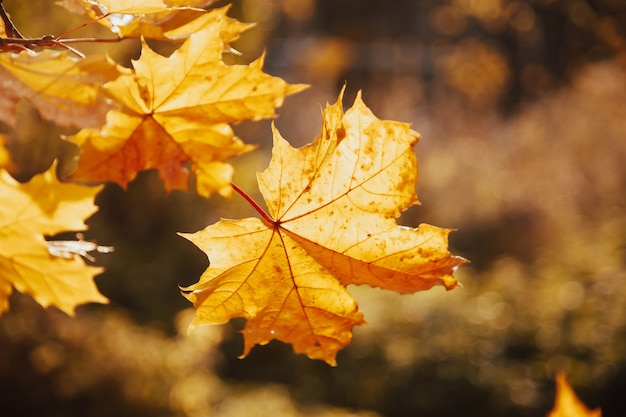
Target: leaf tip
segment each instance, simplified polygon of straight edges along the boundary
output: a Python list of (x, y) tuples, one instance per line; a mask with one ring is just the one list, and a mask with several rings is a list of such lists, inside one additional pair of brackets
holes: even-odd
[(554, 406), (548, 416), (549, 417), (601, 417), (602, 415), (601, 409), (597, 408), (592, 410), (586, 407), (586, 406), (577, 396), (567, 379), (563, 371), (559, 371), (556, 376), (556, 397)]

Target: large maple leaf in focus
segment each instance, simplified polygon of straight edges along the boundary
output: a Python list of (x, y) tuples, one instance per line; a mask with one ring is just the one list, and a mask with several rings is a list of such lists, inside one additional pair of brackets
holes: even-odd
[(337, 352), (351, 341), (353, 326), (365, 323), (355, 301), (345, 288), (349, 284), (363, 284), (408, 293), (429, 289), (437, 284), (451, 290), (458, 285), (452, 273), (464, 260), (449, 253), (447, 246), (448, 230), (424, 224), (416, 228), (398, 226), (395, 220), (402, 210), (417, 202), (415, 187), (418, 175), (416, 158), (412, 148), (420, 137), (408, 124), (377, 119), (361, 100), (359, 94), (352, 108), (343, 114), (341, 99), (324, 110), (322, 132), (312, 144), (295, 150), (274, 129), (274, 146), (270, 166), (258, 176), (259, 186), (269, 210), (263, 219), (223, 220), (195, 234), (184, 235), (208, 254), (211, 264), (197, 283), (182, 291), (195, 306), (196, 316), (192, 326), (225, 322), (238, 316), (248, 319), (244, 329), (244, 357), (255, 344), (265, 344), (274, 339), (292, 344), (295, 351), (334, 365)]
[(245, 120), (256, 120), (275, 116), (274, 108), (281, 105), (285, 96), (301, 90), (302, 85), (289, 85), (279, 78), (268, 75), (262, 71), (263, 58), (259, 59), (248, 65), (227, 65), (222, 62), (223, 41), (220, 36), (220, 25), (216, 24), (192, 35), (168, 58), (152, 51), (144, 42), (141, 57), (133, 63), (135, 73), (122, 76), (104, 86), (105, 90), (122, 105), (122, 109), (110, 111), (107, 115), (107, 122), (102, 130), (85, 129), (70, 139), (82, 148), (77, 170), (71, 178), (95, 181), (114, 181), (125, 187), (140, 170), (157, 169), (167, 189), (188, 189), (190, 171), (195, 174), (197, 192), (205, 197), (215, 192), (229, 195), (232, 166), (222, 161), (252, 149), (236, 138), (229, 124)]
[(4, 170), (0, 168), (0, 262), (0, 313), (8, 309), (8, 299), (14, 286), (20, 292), (30, 294), (43, 306), (53, 305), (71, 315), (77, 305), (89, 302), (107, 302), (106, 298), (99, 293), (93, 281), (93, 276), (101, 272), (101, 268), (86, 266), (82, 260), (72, 257), (66, 259), (50, 255), (44, 235), (52, 235), (64, 231), (84, 229), (83, 220), (95, 211), (94, 197), (101, 187), (87, 187), (74, 184), (60, 183), (56, 178), (53, 165), (47, 172), (36, 176), (27, 183), (19, 184)]

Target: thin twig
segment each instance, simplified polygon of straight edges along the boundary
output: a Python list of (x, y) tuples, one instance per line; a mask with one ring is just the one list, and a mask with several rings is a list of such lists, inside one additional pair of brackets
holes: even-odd
[(74, 54), (81, 58), (85, 58), (84, 54), (72, 47), (56, 40), (53, 35), (44, 35), (43, 37), (26, 39), (20, 38), (0, 38), (0, 49), (13, 46), (19, 46), (25, 49), (36, 47), (61, 47), (68, 50)]
[(66, 44), (71, 43), (113, 43), (122, 41), (128, 38), (117, 37), (119, 38), (75, 38), (61, 39), (57, 39), (58, 43)]
[(107, 13), (103, 15), (94, 20), (89, 21), (82, 24), (69, 30), (62, 34), (57, 37), (57, 40), (61, 40), (63, 39), (70, 34), (81, 29), (97, 22), (98, 21), (107, 17), (111, 14)]
[(80, 58), (84, 58), (86, 57), (83, 53), (72, 47), (68, 45), (64, 45), (66, 44), (62, 42), (55, 42), (55, 45), (63, 48), (66, 49), (71, 52), (78, 56)]
[(0, 38), (0, 45), (13, 44), (37, 47), (50, 47), (59, 46), (59, 44), (80, 43), (111, 43), (123, 41), (125, 38), (77, 38), (61, 39), (55, 38), (51, 35), (45, 35), (38, 38)]
[(60, 47), (68, 50), (79, 57), (84, 58), (85, 56), (83, 53), (72, 47), (66, 44), (75, 43), (112, 43), (124, 40), (123, 38), (79, 38), (61, 39), (55, 38), (51, 35), (46, 35), (39, 38), (0, 38), (0, 49), (12, 46), (19, 46), (24, 49), (28, 48), (39, 47), (43, 48), (48, 47)]

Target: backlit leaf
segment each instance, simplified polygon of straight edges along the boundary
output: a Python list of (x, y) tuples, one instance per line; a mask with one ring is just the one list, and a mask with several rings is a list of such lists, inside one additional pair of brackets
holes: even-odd
[(101, 85), (120, 76), (120, 68), (103, 55), (96, 55), (81, 59), (71, 56), (66, 52), (46, 50), (41, 52), (23, 51), (18, 54), (4, 53), (0, 56), (0, 120), (10, 125), (15, 125), (15, 105), (21, 98), (30, 101), (45, 120), (52, 121), (60, 126), (91, 127), (100, 127), (104, 122), (106, 113), (110, 108), (106, 101)]
[(143, 15), (122, 26), (117, 27), (118, 35), (128, 38), (140, 38), (168, 41), (184, 40), (192, 34), (216, 24), (220, 27), (220, 37), (225, 44), (229, 44), (239, 38), (241, 33), (253, 26), (226, 16), (230, 6), (225, 7), (207, 11), (195, 9), (173, 9), (165, 12)]
[(212, 263), (198, 283), (182, 290), (197, 309), (193, 326), (225, 322), (238, 316), (248, 319), (244, 329), (244, 356), (256, 344), (265, 344), (274, 339), (292, 344), (295, 351), (334, 365), (336, 353), (351, 341), (353, 327), (365, 323), (355, 301), (345, 289), (348, 284), (364, 284), (406, 293), (429, 289), (438, 284), (450, 289), (459, 286), (452, 273), (464, 260), (449, 253), (447, 246), (448, 230), (424, 224), (416, 228), (398, 226), (394, 218), (416, 201), (417, 161), (412, 148), (420, 137), (406, 123), (378, 120), (361, 100), (359, 94), (353, 106), (344, 116), (340, 100), (324, 110), (322, 131), (312, 144), (295, 150), (274, 129), (274, 146), (270, 165), (257, 179), (269, 211), (265, 219), (223, 220), (197, 233), (185, 236), (206, 252)]
[(96, 210), (93, 200), (100, 187), (89, 187), (60, 183), (56, 178), (53, 165), (47, 172), (36, 176), (26, 184), (18, 184), (4, 169), (0, 173), (0, 263), (0, 313), (8, 309), (8, 299), (14, 288), (23, 293), (31, 294), (43, 307), (53, 305), (71, 315), (78, 304), (90, 302), (107, 302), (106, 298), (99, 293), (93, 281), (93, 276), (99, 273), (102, 269), (85, 265), (83, 261), (77, 258), (68, 259), (52, 256), (49, 251), (44, 236), (66, 231), (85, 229), (82, 221)]
[(194, 34), (168, 58), (152, 51), (144, 42), (141, 57), (133, 63), (135, 73), (123, 76), (105, 85), (105, 90), (125, 108), (107, 113), (107, 122), (102, 130), (85, 129), (70, 139), (82, 148), (78, 168), (71, 178), (92, 181), (113, 181), (125, 186), (143, 169), (157, 169), (167, 189), (188, 189), (190, 172), (195, 173), (197, 193), (207, 196), (215, 192), (229, 195), (232, 167), (222, 161), (253, 149), (236, 138), (229, 124), (241, 121), (273, 117), (275, 107), (280, 106), (285, 96), (301, 90), (303, 86), (289, 85), (279, 78), (267, 75), (262, 70), (263, 58), (259, 59), (248, 65), (225, 65), (221, 59), (223, 45), (218, 24)]
[(161, 0), (61, 0), (58, 3), (70, 11), (80, 14), (85, 14), (95, 19), (98, 19), (107, 14), (116, 14), (137, 15), (161, 12), (167, 10), (166, 4)]
[[(238, 35), (252, 25), (242, 23), (225, 15), (230, 6), (227, 6), (209, 11), (202, 8), (214, 3), (214, 0), (171, 0), (163, 2), (159, 1), (146, 3), (134, 1), (132, 5), (128, 2), (95, 2), (91, 0), (63, 0), (60, 4), (75, 13), (89, 17), (110, 29), (121, 37), (128, 38), (139, 38), (169, 41), (186, 39), (191, 34), (203, 29), (219, 20), (222, 27), (222, 39), (227, 43), (234, 41)], [(108, 13), (112, 14), (106, 18), (102, 18)]]

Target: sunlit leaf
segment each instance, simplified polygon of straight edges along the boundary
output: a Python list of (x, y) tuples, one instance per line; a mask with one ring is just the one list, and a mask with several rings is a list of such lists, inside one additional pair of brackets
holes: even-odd
[(169, 41), (183, 39), (217, 21), (221, 20), (223, 42), (233, 42), (239, 34), (251, 26), (225, 16), (229, 6), (209, 11), (202, 9), (215, 2), (214, 0), (178, 0), (141, 2), (137, 1), (96, 2), (91, 0), (64, 0), (58, 3), (74, 13), (86, 16), (107, 27), (120, 36), (126, 38), (138, 38), (162, 40)]
[(30, 101), (45, 120), (52, 121), (60, 126), (91, 127), (100, 127), (104, 122), (106, 113), (110, 108), (101, 89), (103, 84), (120, 76), (120, 68), (103, 55), (95, 55), (82, 59), (71, 56), (64, 52), (45, 50), (41, 52), (23, 51), (18, 54), (4, 53), (0, 55), (0, 120), (12, 126), (15, 121), (15, 105), (21, 98)]
[(93, 18), (96, 19), (108, 14), (118, 14), (137, 15), (155, 13), (164, 11), (168, 8), (162, 0), (62, 0), (57, 3), (69, 10), (76, 13), (88, 15)]
[(89, 187), (60, 183), (56, 178), (53, 167), (43, 174), (36, 176), (26, 184), (18, 184), (4, 169), (0, 174), (0, 269), (0, 313), (8, 309), (8, 298), (14, 288), (23, 293), (31, 294), (39, 303), (45, 306), (53, 305), (71, 315), (77, 305), (89, 302), (106, 302), (106, 298), (99, 293), (93, 281), (93, 276), (101, 272), (101, 268), (88, 266), (76, 256), (70, 259), (53, 256), (49, 251), (44, 236), (66, 231), (85, 229), (82, 221), (96, 210), (93, 200), (100, 187)]
[(232, 167), (223, 161), (253, 148), (236, 138), (229, 124), (245, 120), (256, 120), (275, 116), (274, 108), (281, 105), (285, 96), (301, 90), (302, 85), (289, 85), (279, 78), (267, 75), (262, 71), (263, 57), (247, 65), (225, 65), (221, 59), (223, 47), (218, 24), (194, 34), (168, 58), (152, 51), (144, 42), (141, 57), (133, 63), (135, 71), (105, 85), (106, 91), (123, 105), (124, 109), (108, 112), (106, 124), (102, 130), (85, 129), (70, 139), (82, 148), (77, 170), (71, 178), (92, 181), (113, 181), (125, 186), (143, 169), (157, 169), (167, 189), (188, 189), (190, 172), (195, 174), (197, 192), (205, 197), (215, 192), (229, 195)]
[(451, 290), (459, 285), (452, 273), (464, 260), (449, 253), (447, 246), (448, 230), (424, 224), (417, 228), (399, 227), (394, 218), (417, 201), (415, 186), (418, 176), (416, 158), (412, 148), (420, 137), (408, 124), (377, 119), (358, 97), (353, 107), (344, 115), (340, 99), (324, 111), (322, 132), (311, 145), (295, 150), (274, 129), (274, 146), (270, 166), (258, 176), (259, 186), (269, 209), (265, 219), (223, 220), (197, 233), (186, 236), (207, 254), (212, 263), (198, 282), (183, 291), (196, 307), (196, 317), (192, 326), (225, 322), (238, 316), (248, 319), (244, 329), (244, 356), (256, 344), (265, 344), (274, 338), (292, 344), (295, 351), (334, 364), (337, 352), (351, 341), (353, 327), (365, 323), (355, 301), (344, 287), (350, 284), (364, 284), (406, 293), (429, 289), (439, 284)]
[(183, 40), (187, 38), (192, 34), (216, 24), (220, 27), (220, 36), (223, 42), (228, 44), (238, 39), (241, 33), (253, 26), (226, 16), (229, 6), (208, 11), (193, 9), (174, 9), (166, 12), (144, 15), (133, 20), (127, 24), (117, 28), (119, 35), (128, 38), (140, 38), (168, 41)]

